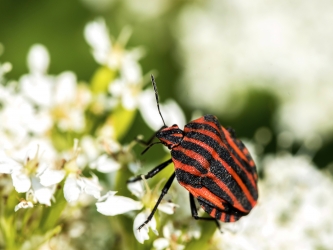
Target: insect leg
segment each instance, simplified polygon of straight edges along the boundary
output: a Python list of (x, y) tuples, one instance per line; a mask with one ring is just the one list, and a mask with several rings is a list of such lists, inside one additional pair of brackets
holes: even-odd
[[(144, 174), (145, 179), (147, 179), (151, 178), (161, 171), (162, 170), (172, 162), (172, 159), (171, 159), (167, 160), (168, 161), (162, 163), (150, 171), (145, 175)], [(135, 182), (140, 180), (142, 179), (141, 175), (136, 177), (135, 177), (127, 181), (127, 183)]]
[(216, 221), (215, 222), (220, 232), (221, 231), (222, 233), (220, 225), (217, 219), (216, 219), (212, 217), (199, 217), (198, 214), (194, 199), (194, 196), (190, 193), (189, 192), (190, 204), (192, 217), (197, 220)]
[(175, 171), (168, 180), (164, 187), (163, 186), (162, 192), (157, 201), (151, 213), (146, 220), (138, 229), (139, 230), (145, 226), (152, 218), (157, 209), (158, 206), (168, 191), (175, 177)]
[(147, 141), (144, 140), (139, 138), (139, 136), (136, 137), (135, 140), (136, 141), (144, 146), (149, 146), (152, 142), (155, 137), (156, 137), (156, 133), (158, 132), (164, 128), (166, 127), (164, 126), (161, 127), (161, 128), (156, 131), (157, 132), (153, 134)]

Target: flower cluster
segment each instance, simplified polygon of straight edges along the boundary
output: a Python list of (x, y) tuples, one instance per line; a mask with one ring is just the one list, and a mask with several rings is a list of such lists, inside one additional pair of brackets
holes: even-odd
[[(134, 209), (140, 211), (133, 219), (133, 232), (138, 242), (142, 243), (149, 239), (149, 227), (158, 236), (156, 217), (141, 230), (136, 230), (148, 216), (158, 197), (161, 182), (152, 191), (145, 180), (129, 184), (127, 196), (115, 194), (127, 183), (125, 178), (122, 183), (117, 184), (114, 177), (128, 178), (138, 173), (140, 166), (132, 149), (136, 141), (121, 146), (119, 140), (129, 128), (137, 110), (140, 110), (145, 121), (154, 130), (160, 128), (162, 123), (157, 112), (153, 90), (142, 90), (149, 78), (142, 75), (142, 70), (138, 62), (144, 51), (140, 48), (126, 50), (125, 46), (130, 34), (130, 29), (124, 29), (116, 41), (111, 38), (104, 20), (98, 19), (87, 24), (84, 31), (85, 38), (92, 49), (92, 56), (101, 66), (96, 72), (90, 85), (78, 81), (76, 75), (69, 71), (54, 75), (47, 74), (50, 63), (50, 56), (45, 46), (37, 43), (31, 47), (27, 59), (29, 72), (20, 77), (18, 81), (8, 81), (4, 75), (11, 70), (11, 64), (5, 63), (0, 65), (0, 116), (1, 120), (0, 129), (1, 146), (0, 151), (0, 194), (13, 197), (5, 207), (11, 215), (4, 220), (4, 225), (13, 230), (21, 230), (10, 225), (14, 212), (26, 214), (37, 220), (37, 212), (29, 212), (41, 207), (43, 219), (40, 223), (39, 230), (55, 230), (46, 237), (50, 237), (58, 232), (56, 213), (59, 217), (67, 202), (71, 206), (87, 206), (95, 203), (97, 212), (109, 216), (124, 214), (132, 218)], [(161, 108), (167, 121), (185, 123), (184, 114), (175, 101), (169, 99)], [(167, 214), (172, 214), (178, 205), (163, 199), (158, 209)], [(7, 236), (8, 247), (21, 242)], [(27, 238), (32, 237), (34, 229), (30, 228), (31, 234)], [(134, 195), (138, 200), (127, 197)]]

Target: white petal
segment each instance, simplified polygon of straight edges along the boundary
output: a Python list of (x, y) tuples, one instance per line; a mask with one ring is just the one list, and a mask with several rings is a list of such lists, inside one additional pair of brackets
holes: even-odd
[(22, 165), (17, 162), (9, 157), (2, 151), (0, 151), (0, 173), (9, 174), (11, 174), (14, 170), (18, 170), (22, 168)]
[(103, 154), (97, 158), (97, 160), (92, 163), (91, 162), (91, 167), (94, 168), (103, 173), (107, 173), (119, 170), (121, 166), (121, 164), (108, 156), (109, 155)]
[(69, 103), (74, 101), (76, 97), (77, 91), (77, 81), (76, 76), (73, 72), (67, 71), (69, 72), (64, 72), (60, 74), (57, 78), (55, 87), (54, 100), (56, 104), (60, 105), (64, 103)]
[(30, 101), (34, 103), (43, 107), (49, 107), (52, 105), (53, 85), (53, 80), (54, 79), (49, 76), (45, 75), (23, 75), (20, 79), (21, 91), (24, 96)]
[(40, 44), (34, 44), (30, 49), (28, 56), (28, 66), (30, 70), (30, 72), (37, 73), (46, 73), (47, 69), (49, 65), (50, 57), (49, 59), (49, 54), (45, 46), (44, 46)]
[(139, 198), (142, 198), (143, 197), (145, 192), (142, 181), (138, 181), (134, 182), (131, 182), (127, 184), (128, 189), (132, 192), (130, 193), (132, 193)]
[(122, 100), (122, 104), (124, 108), (128, 110), (132, 110), (136, 108), (138, 103), (138, 94), (140, 93), (134, 93), (131, 89), (127, 88), (123, 93)]
[(40, 204), (44, 204), (48, 206), (51, 206), (51, 201), (55, 189), (54, 188), (46, 187), (42, 186), (39, 181), (38, 178), (34, 177), (32, 179), (32, 187), (34, 191), (34, 195), (37, 200)]
[(132, 57), (131, 53), (129, 53), (123, 57), (123, 62), (121, 70), (122, 75), (128, 83), (138, 83), (141, 81), (142, 75), (142, 71), (140, 66), (136, 60)]
[(158, 235), (158, 233), (156, 229), (156, 221), (154, 217), (152, 218), (150, 222), (139, 230), (138, 229), (144, 222), (147, 218), (149, 216), (150, 212), (149, 210), (146, 210), (138, 214), (134, 220), (133, 227), (133, 231), (136, 238), (142, 245), (144, 241), (149, 239), (149, 234), (148, 236), (149, 228), (150, 226), (151, 228), (156, 235)]
[(159, 129), (163, 126), (163, 123), (161, 119), (157, 109), (156, 106), (155, 94), (153, 90), (148, 89), (142, 92), (139, 99), (139, 109), (142, 117), (146, 123), (153, 131), (157, 131)]
[(176, 208), (180, 206), (171, 202), (161, 202), (159, 206), (158, 205), (158, 210), (159, 210), (167, 214), (173, 214)]
[(110, 83), (109, 87), (108, 88), (109, 92), (113, 95), (112, 96), (116, 97), (120, 97), (122, 94), (125, 87), (126, 87), (125, 84), (124, 80), (117, 78), (119, 79), (117, 79)]
[(18, 204), (15, 206), (14, 210), (15, 212), (22, 208), (26, 209), (30, 207), (31, 209), (33, 206), (32, 202), (28, 201), (24, 201), (26, 200), (22, 201)]
[(166, 249), (168, 246), (169, 248), (170, 243), (168, 239), (163, 238), (159, 238), (157, 239), (153, 242), (154, 249), (155, 248), (157, 249), (155, 250), (159, 250)]
[(166, 123), (169, 124), (176, 124), (181, 128), (185, 127), (186, 121), (184, 113), (180, 107), (177, 102), (172, 99), (169, 99), (162, 105), (161, 110), (162, 114), (164, 117)]
[(68, 202), (72, 202), (77, 200), (78, 199), (81, 192), (81, 191), (78, 185), (77, 184), (77, 180), (74, 174), (70, 174), (67, 178), (64, 185), (64, 196), (67, 201)]
[(65, 171), (63, 170), (55, 170), (47, 168), (40, 176), (39, 176), (41, 184), (46, 187), (54, 185), (62, 181), (65, 176)]
[(105, 64), (107, 62), (107, 58), (111, 51), (111, 43), (106, 25), (104, 20), (102, 19), (98, 19), (98, 20), (91, 22), (87, 24), (84, 31), (84, 35), (86, 40), (90, 45), (93, 49), (93, 55), (96, 61), (101, 64)]
[(21, 171), (14, 171), (11, 176), (12, 176), (13, 184), (14, 187), (17, 192), (22, 193), (26, 192), (30, 189), (31, 185), (31, 181), (29, 177)]
[(98, 200), (98, 202), (103, 202), (107, 200), (109, 196), (113, 196), (118, 192), (116, 191), (108, 191), (105, 195), (101, 196)]
[[(141, 114), (147, 125), (151, 127), (152, 130), (156, 131), (162, 127), (163, 123), (156, 107), (155, 93), (150, 89), (149, 89), (142, 92), (139, 98), (139, 109)], [(160, 104), (160, 109), (164, 119), (167, 125), (176, 124), (181, 128), (183, 128), (186, 122), (185, 116), (182, 110), (177, 103), (173, 100), (167, 100), (164, 104)]]
[[(139, 202), (127, 197), (121, 196), (117, 196), (116, 197), (115, 192), (109, 192), (105, 201), (96, 203), (97, 209), (97, 211), (105, 215), (112, 216), (125, 213), (134, 210), (138, 210), (142, 208), (143, 207), (142, 203)], [(105, 198), (105, 196), (102, 197)]]
[(78, 183), (81, 188), (85, 193), (93, 196), (97, 199), (101, 198), (100, 197), (100, 192), (102, 189), (102, 188), (99, 184), (99, 182), (97, 176), (93, 175), (93, 177), (92, 179), (84, 178), (80, 178), (80, 182), (78, 182)]

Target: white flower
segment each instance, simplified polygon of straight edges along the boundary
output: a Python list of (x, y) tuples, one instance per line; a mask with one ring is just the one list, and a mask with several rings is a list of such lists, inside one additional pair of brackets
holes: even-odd
[[(76, 75), (72, 72), (67, 71), (62, 73), (57, 76), (53, 76), (46, 74), (50, 59), (47, 49), (42, 45), (34, 45), (30, 50), (28, 56), (28, 65), (30, 70), (29, 74), (23, 75), (20, 79), (21, 92), (25, 99), (39, 107), (38, 111), (33, 110), (28, 113), (25, 111), (26, 115), (35, 119), (34, 126), (28, 126), (35, 133), (42, 134), (53, 126), (53, 119), (57, 123), (58, 127), (63, 130), (73, 130), (77, 132), (81, 132), (85, 128), (84, 109), (90, 100), (90, 93), (87, 88), (83, 87), (77, 85)], [(36, 113), (34, 118), (30, 113)]]
[(114, 195), (117, 193), (113, 191), (109, 191), (107, 194), (100, 198), (98, 202), (96, 203), (97, 209), (97, 211), (103, 214), (108, 216), (112, 216), (125, 213), (130, 211), (143, 209), (142, 208), (143, 206), (141, 202), (135, 201), (134, 200), (127, 197)]
[(112, 59), (114, 58), (109, 58), (110, 53), (111, 55), (112, 49), (112, 44), (110, 38), (109, 39), (108, 29), (105, 23), (104, 19), (100, 18), (87, 24), (84, 31), (84, 35), (86, 40), (92, 48), (93, 50), (92, 52), (94, 57), (97, 62), (103, 65), (104, 64), (112, 66), (110, 67), (115, 67), (115, 66), (117, 62)]
[(40, 184), (46, 187), (52, 186), (61, 182), (65, 176), (65, 171), (63, 170), (58, 170), (52, 169), (48, 167), (42, 173), (38, 174), (38, 176), (40, 180)]
[[(49, 64), (50, 59), (49, 54), (47, 50), (44, 46), (39, 44), (34, 44), (31, 48), (28, 55), (28, 66), (30, 70), (30, 74), (25, 75), (21, 77), (20, 81), (22, 93), (32, 102), (43, 107), (50, 107), (53, 94), (52, 87), (53, 78), (47, 75), (47, 71)], [(38, 98), (35, 97), (38, 96)]]
[(97, 62), (108, 67), (112, 70), (119, 71), (119, 76), (111, 81), (109, 87), (109, 91), (113, 96), (120, 100), (123, 107), (129, 110), (134, 110), (137, 106), (139, 97), (143, 86), (142, 73), (141, 67), (137, 62), (144, 52), (138, 48), (131, 51), (124, 50), (124, 48), (130, 34), (129, 29), (124, 29), (121, 33), (118, 40), (113, 44), (112, 44), (104, 19), (98, 19), (91, 22), (86, 25), (84, 33), (87, 41), (93, 48), (93, 56)]
[(20, 170), (22, 167), (22, 165), (14, 160), (7, 156), (4, 151), (0, 150), (0, 173), (9, 174), (16, 170)]
[(136, 238), (142, 245), (144, 241), (149, 239), (149, 234), (148, 236), (149, 230), (150, 227), (156, 236), (157, 234), (158, 236), (158, 232), (156, 229), (156, 221), (154, 217), (144, 226), (139, 230), (138, 231), (138, 227), (142, 225), (147, 218), (151, 212), (149, 209), (147, 209), (137, 215), (134, 220), (133, 227), (133, 231)]
[(99, 183), (97, 176), (93, 175), (92, 178), (90, 178), (82, 177), (74, 173), (70, 173), (66, 179), (65, 181), (64, 190), (64, 196), (68, 203), (69, 202), (74, 202), (78, 200), (80, 195), (84, 193), (85, 194), (90, 195), (97, 199), (101, 198), (100, 197), (100, 193), (102, 189)]
[(185, 245), (180, 244), (178, 243), (182, 234), (182, 231), (178, 230), (177, 229), (176, 231), (171, 222), (168, 222), (163, 228), (163, 234), (164, 238), (160, 238), (156, 239), (153, 243), (153, 245), (156, 250), (169, 249), (181, 250), (185, 248)]
[(13, 171), (11, 175), (12, 176), (13, 184), (13, 185), (18, 193), (24, 193), (28, 191), (30, 189), (31, 185), (31, 180), (29, 176), (24, 172), (24, 169), (22, 165), (22, 168), (19, 170)]
[(333, 183), (332, 178), (319, 170), (305, 157), (286, 154), (279, 156), (268, 156), (264, 159), (263, 166), (265, 178), (259, 182), (259, 201), (257, 206), (253, 208), (250, 214), (233, 224), (239, 226), (236, 233), (225, 230), (222, 236), (218, 231), (214, 237), (218, 249), (294, 249), (296, 245), (300, 249), (314, 249), (319, 246), (324, 249), (330, 249), (333, 243), (333, 239), (331, 233), (333, 229), (333, 221), (327, 218), (331, 218), (333, 207), (333, 202), (331, 192), (333, 188)]
[(33, 203), (29, 201), (23, 200), (19, 203), (19, 204), (15, 206), (14, 210), (16, 213), (19, 209), (23, 208), (26, 209), (30, 207), (31, 208), (33, 207)]
[[(29, 191), (40, 204), (51, 205), (51, 200), (55, 191), (55, 185), (63, 179), (64, 175), (63, 171), (59, 170), (53, 170), (47, 167), (44, 162), (40, 162), (40, 158), (38, 148), (37, 151), (33, 157), (27, 157), (28, 161), (24, 164), (21, 164), (10, 158), (3, 152), (0, 152), (0, 173), (4, 173), (11, 174), (13, 185), (16, 191), (20, 193), (24, 193)], [(52, 172), (52, 176), (50, 175)]]
[(54, 185), (46, 187), (44, 186), (40, 183), (38, 178), (34, 177), (31, 178), (31, 179), (33, 194), (36, 199), (40, 204), (44, 204), (48, 206), (51, 206), (51, 199), (53, 199), (53, 195), (55, 191), (56, 186)]
[(65, 163), (64, 168), (67, 171), (68, 175), (65, 181), (64, 188), (64, 195), (65, 199), (69, 202), (74, 202), (78, 200), (81, 194), (86, 194), (92, 196), (97, 199), (99, 199), (102, 188), (99, 183), (98, 177), (92, 173), (92, 178), (81, 177), (81, 170), (78, 165), (77, 160), (78, 162), (78, 157), (81, 150), (79, 146), (79, 142), (77, 138), (74, 141), (74, 146), (72, 155), (69, 160)]
[(64, 186), (64, 196), (67, 201), (68, 202), (72, 202), (78, 200), (81, 190), (77, 183), (77, 179), (75, 175), (76, 174), (69, 174), (71, 175), (67, 176)]
[(102, 155), (98, 157), (95, 161), (90, 164), (90, 167), (96, 169), (100, 172), (104, 173), (108, 173), (116, 171), (120, 169), (121, 168), (121, 164), (117, 161), (106, 154), (102, 154)]
[[(128, 189), (136, 196), (142, 201), (142, 206), (146, 208), (143, 212), (139, 213), (134, 220), (133, 231), (134, 229), (134, 234), (137, 240), (141, 243), (145, 240), (149, 239), (148, 233), (149, 231), (149, 226), (153, 230), (156, 235), (158, 234), (156, 228), (156, 222), (154, 216), (152, 218), (149, 223), (139, 230), (138, 231), (138, 227), (146, 220), (150, 213), (150, 207), (154, 206), (157, 200), (160, 193), (157, 191), (161, 183), (161, 182), (157, 185), (153, 191), (151, 191), (145, 179), (144, 180), (146, 191), (143, 187), (142, 181), (133, 182), (128, 184)], [(175, 209), (179, 205), (163, 200), (162, 200), (157, 209), (165, 213), (169, 214), (173, 214)]]
[[(152, 130), (156, 131), (162, 127), (163, 123), (158, 112), (156, 104), (155, 94), (152, 89), (148, 89), (143, 92), (140, 97), (139, 104), (139, 109), (142, 116), (146, 123)], [(186, 123), (185, 115), (182, 110), (177, 103), (173, 100), (168, 100), (162, 104), (160, 102), (160, 109), (163, 117), (166, 123), (166, 125), (170, 126), (176, 123), (182, 129)]]

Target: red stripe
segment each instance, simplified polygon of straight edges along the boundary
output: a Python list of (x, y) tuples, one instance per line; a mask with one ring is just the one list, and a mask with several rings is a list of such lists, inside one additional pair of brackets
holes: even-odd
[[(230, 154), (235, 162), (242, 170), (244, 172), (251, 183), (252, 187), (254, 187), (256, 190), (257, 185), (254, 177), (252, 173), (246, 170), (243, 166), (239, 161), (235, 155), (233, 154), (228, 150)], [(229, 149), (227, 147), (216, 134), (210, 131), (203, 129), (193, 129), (191, 130), (205, 135), (206, 135), (210, 137), (216, 141), (220, 143), (219, 144), (224, 146), (225, 149)], [(238, 154), (237, 150), (238, 151), (241, 152), (238, 148), (237, 149), (236, 153)], [(245, 158), (247, 163), (247, 161), (246, 157), (242, 154)], [(234, 142), (232, 143), (236, 146), (234, 143)]]
[[(244, 193), (248, 200), (251, 204), (252, 208), (256, 203), (256, 202), (253, 198), (248, 189), (244, 183), (238, 175), (224, 160), (220, 158), (216, 151), (211, 147), (205, 143), (204, 143), (199, 140), (191, 139), (193, 138), (184, 137), (184, 140), (194, 143), (201, 146), (202, 147), (210, 153), (215, 160), (220, 162), (230, 174), (238, 184)], [(241, 208), (235, 207), (242, 211), (244, 211), (245, 210)]]

